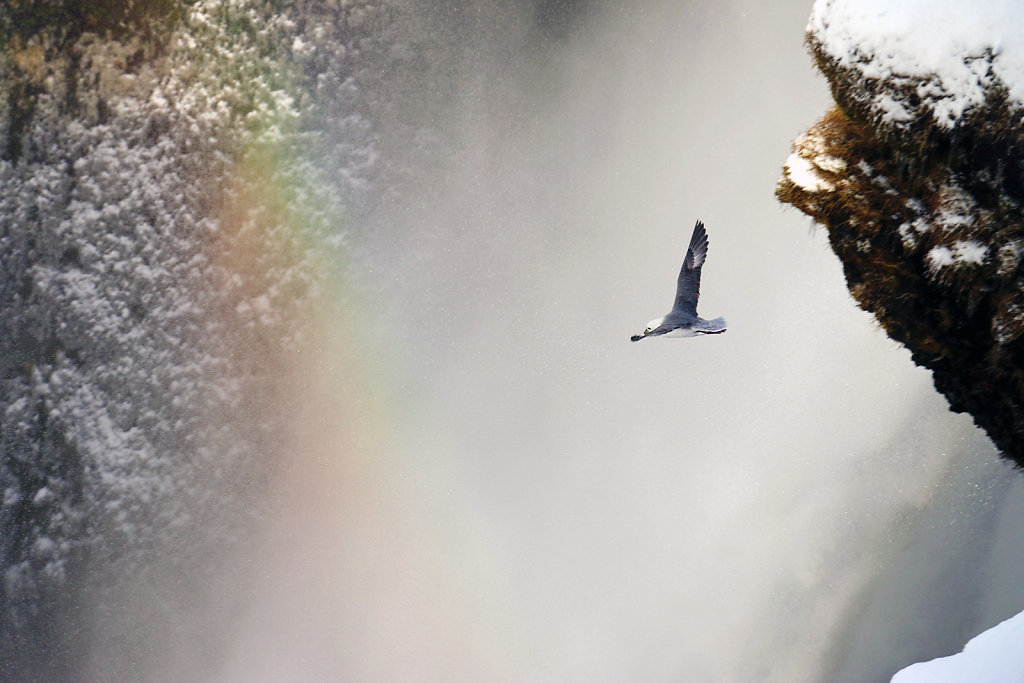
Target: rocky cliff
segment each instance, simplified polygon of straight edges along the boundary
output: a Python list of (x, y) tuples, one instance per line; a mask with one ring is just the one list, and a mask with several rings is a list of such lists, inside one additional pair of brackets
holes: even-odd
[(776, 190), (779, 199), (802, 210), (827, 229), (831, 246), (842, 262), (850, 292), (862, 308), (871, 312), (890, 336), (910, 349), (916, 363), (932, 370), (935, 385), (956, 412), (968, 412), (1006, 457), (1024, 466), (1024, 214), (1024, 61), (1018, 37), (1022, 11), (1005, 3), (934, 7), (928, 3), (848, 2), (844, 0), (818, 0), (807, 28), (807, 42), (818, 68), (828, 79), (837, 105), (796, 141)]
[(146, 679), (137, 662), (159, 660), (161, 647), (191, 650), (199, 679), (219, 633), (194, 627), (229, 604), (207, 579), (232, 553), (264, 506), (262, 483), (275, 452), (280, 426), (275, 391), (302, 334), (301, 320), (325, 280), (324, 259), (340, 259), (349, 217), (378, 168), (366, 83), (397, 62), (375, 39), (391, 25), (388, 11), (370, 3), (182, 3), (163, 0), (85, 3), (55, 0), (41, 3), (0, 3), (0, 462), (0, 680)]

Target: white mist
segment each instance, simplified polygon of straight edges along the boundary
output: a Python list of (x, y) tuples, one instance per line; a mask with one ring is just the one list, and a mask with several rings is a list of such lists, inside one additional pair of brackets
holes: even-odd
[[(336, 374), (314, 370), (323, 383), (305, 396), (292, 467), (282, 487), (291, 492), (256, 561), (259, 588), (239, 629), (223, 680), (354, 680), (709, 681), (882, 680), (906, 663), (956, 650), (985, 617), (1024, 608), (1024, 593), (999, 563), (1021, 539), (998, 525), (999, 504), (1021, 487), (968, 418), (951, 414), (924, 372), (851, 300), (825, 234), (776, 202), (772, 192), (791, 140), (825, 111), (830, 97), (801, 45), (808, 2), (665, 3), (593, 8), (565, 38), (543, 39), (530, 29), (530, 14), (485, 7), (454, 66), (466, 78), (440, 123), (446, 154), (375, 216), (365, 277), (374, 293), (348, 332), (366, 353)], [(705, 317), (726, 316), (731, 329), (715, 337), (630, 343), (629, 336), (670, 305), (689, 230), (699, 217), (711, 237), (699, 311)]]

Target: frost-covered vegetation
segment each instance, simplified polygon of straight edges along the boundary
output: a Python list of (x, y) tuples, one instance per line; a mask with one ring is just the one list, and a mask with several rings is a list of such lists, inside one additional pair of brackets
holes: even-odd
[[(148, 646), (128, 606), (135, 590), (147, 593), (148, 627), (177, 628), (171, 616), (185, 605), (201, 610), (204, 586), (197, 569), (227, 558), (261, 503), (261, 483), (277, 437), (273, 406), (278, 380), (303, 333), (302, 320), (345, 251), (349, 221), (379, 173), (371, 80), (400, 60), (381, 39), (393, 23), (393, 11), (373, 3), (150, 2), (0, 4), (0, 302), (0, 367), (0, 671), (4, 680), (62, 677), (86, 652), (123, 653)], [(109, 658), (119, 677), (135, 677), (122, 653)], [(188, 634), (198, 643), (211, 634)]]

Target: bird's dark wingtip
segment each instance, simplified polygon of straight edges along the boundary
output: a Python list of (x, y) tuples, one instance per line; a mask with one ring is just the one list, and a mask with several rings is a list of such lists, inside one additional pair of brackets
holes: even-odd
[(632, 342), (636, 342), (643, 338), (643, 336), (641, 335), (632, 335), (630, 339)]

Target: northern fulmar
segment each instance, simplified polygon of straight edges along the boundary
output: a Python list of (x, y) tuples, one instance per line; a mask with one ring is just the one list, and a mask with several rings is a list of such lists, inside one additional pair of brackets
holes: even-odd
[(701, 269), (706, 259), (708, 247), (708, 239), (704, 224), (698, 220), (695, 225), (682, 267), (679, 273), (674, 304), (670, 312), (663, 317), (652, 320), (641, 334), (631, 336), (631, 341), (635, 342), (650, 336), (687, 337), (710, 334), (719, 334), (726, 331), (726, 320), (721, 317), (711, 320), (706, 320), (697, 316), (697, 302), (699, 297)]

